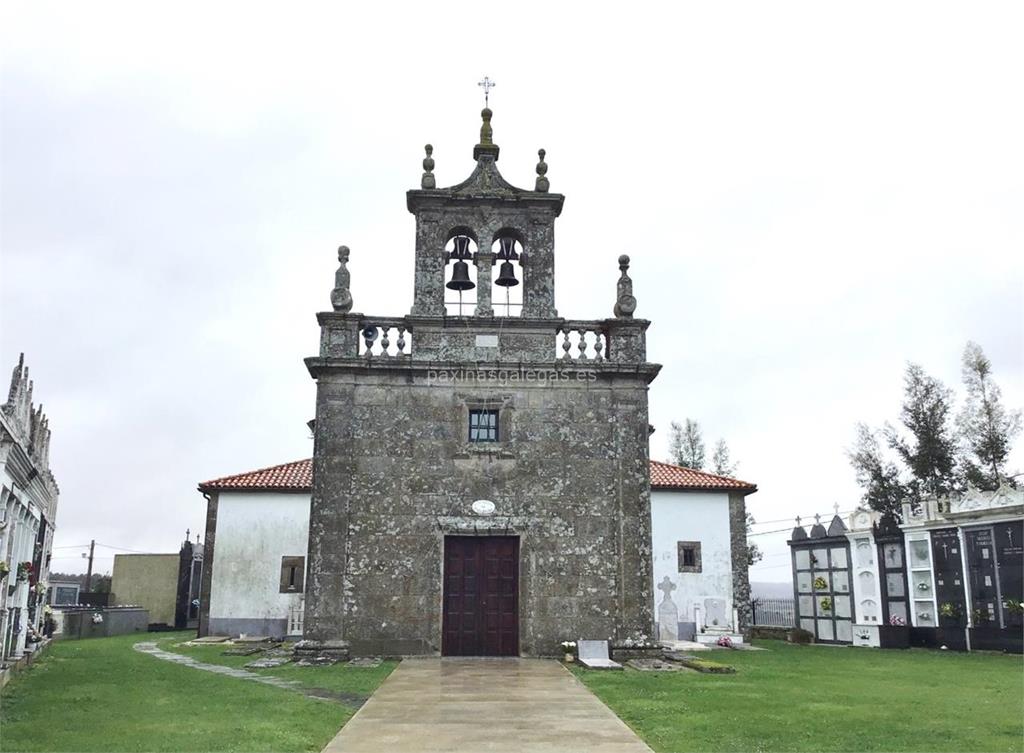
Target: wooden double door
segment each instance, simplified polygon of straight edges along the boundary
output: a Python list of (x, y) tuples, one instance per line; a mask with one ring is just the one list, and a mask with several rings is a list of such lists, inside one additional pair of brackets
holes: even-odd
[(519, 654), (518, 584), (519, 564), (519, 538), (511, 536), (448, 536), (444, 543), (444, 569), (442, 654), (448, 656), (515, 656)]

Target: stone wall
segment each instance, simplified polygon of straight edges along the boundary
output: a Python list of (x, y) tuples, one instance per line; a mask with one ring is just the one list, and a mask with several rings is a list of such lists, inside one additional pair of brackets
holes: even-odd
[(746, 513), (744, 493), (732, 492), (729, 496), (729, 511), (733, 575), (733, 592), (734, 604), (738, 614), (739, 630), (747, 640), (750, 636), (750, 627), (753, 623), (753, 619), (750, 594), (748, 556), (747, 550)]
[[(595, 368), (581, 381), (573, 369), (569, 379), (535, 383), (437, 383), (426, 371), (397, 367), (316, 370), (319, 380), (305, 636), (317, 640), (345, 638), (357, 653), (434, 653), (441, 649), (443, 536), (457, 533), (508, 534), (520, 536), (520, 649), (526, 655), (554, 655), (559, 641), (584, 637), (621, 641), (649, 639), (652, 631), (647, 391), (648, 375)], [(467, 408), (482, 401), (500, 406), (501, 440), (498, 444), (472, 445), (467, 441)], [(473, 516), (470, 505), (480, 498), (494, 501), (497, 511), (489, 517)]]

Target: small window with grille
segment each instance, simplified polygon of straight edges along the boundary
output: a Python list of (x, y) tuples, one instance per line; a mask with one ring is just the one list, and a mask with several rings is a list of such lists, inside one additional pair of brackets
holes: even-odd
[(484, 442), (497, 442), (499, 438), (498, 423), (498, 409), (470, 409), (469, 414), (469, 442), (473, 443)]
[(282, 559), (280, 585), (280, 593), (298, 592), (302, 592), (304, 588), (304, 556), (284, 556)]
[(687, 572), (698, 573), (702, 572), (701, 553), (701, 546), (700, 542), (692, 541), (681, 541), (677, 542), (678, 554), (678, 572), (683, 573)]

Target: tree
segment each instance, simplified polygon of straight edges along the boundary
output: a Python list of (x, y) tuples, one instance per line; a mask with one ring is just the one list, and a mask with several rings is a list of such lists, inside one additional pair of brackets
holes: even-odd
[[(979, 345), (968, 341), (962, 359), (962, 378), (967, 394), (966, 402), (957, 419), (964, 452), (962, 464), (964, 480), (981, 489), (990, 490), (997, 488), (1005, 477), (1005, 465), (1012, 447), (1012, 440), (1022, 427), (1020, 411), (1007, 411), (1001, 403), (1001, 390), (991, 378), (992, 366)], [(1007, 479), (1012, 486), (1017, 484), (1011, 479)]]
[(731, 477), (737, 472), (738, 464), (731, 462), (729, 449), (724, 439), (719, 439), (715, 447), (712, 458), (712, 472), (717, 475)]
[(747, 549), (747, 558), (748, 566), (752, 566), (758, 562), (763, 558), (763, 554), (756, 543), (750, 543), (749, 538), (752, 532), (752, 527), (756, 522), (751, 513), (746, 512), (746, 530), (748, 538)]
[(705, 462), (705, 448), (699, 423), (687, 417), (684, 427), (677, 422), (670, 423), (670, 435), (669, 442), (671, 461), (677, 465), (701, 471)]
[(952, 392), (938, 380), (930, 376), (917, 364), (909, 363), (904, 376), (904, 398), (900, 421), (911, 436), (909, 440), (901, 435), (895, 428), (887, 423), (884, 432), (889, 445), (903, 461), (914, 479), (908, 490), (912, 498), (919, 499), (922, 494), (940, 496), (956, 488), (956, 444), (949, 426)]
[(855, 470), (857, 483), (864, 489), (862, 500), (870, 509), (895, 516), (897, 520), (901, 519), (901, 506), (907, 493), (906, 484), (901, 480), (899, 468), (892, 461), (885, 458), (875, 433), (863, 423), (858, 423), (857, 428), (857, 437), (855, 445), (847, 453), (851, 463)]
[(669, 463), (679, 464), (679, 459), (682, 455), (682, 449), (683, 443), (682, 439), (683, 431), (682, 425), (675, 421), (670, 422), (669, 439)]

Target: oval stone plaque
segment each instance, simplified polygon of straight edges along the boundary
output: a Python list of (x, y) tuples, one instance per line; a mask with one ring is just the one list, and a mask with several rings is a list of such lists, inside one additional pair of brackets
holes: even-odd
[(486, 500), (478, 500), (472, 503), (472, 509), (477, 515), (486, 516), (493, 514), (495, 511), (495, 505), (492, 501)]

